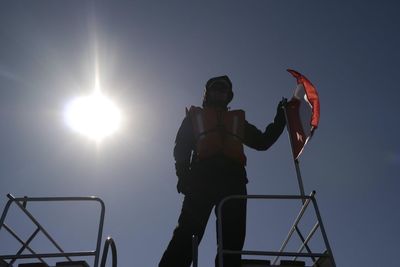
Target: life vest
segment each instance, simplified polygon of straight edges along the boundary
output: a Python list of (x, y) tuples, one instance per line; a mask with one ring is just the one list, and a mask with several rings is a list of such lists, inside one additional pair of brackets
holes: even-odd
[(221, 154), (238, 162), (245, 166), (246, 163), (246, 157), (244, 154), (243, 144), (244, 134), (245, 112), (241, 110), (226, 111), (208, 107), (202, 108), (192, 106), (188, 112), (191, 119), (196, 142), (196, 148), (197, 158), (200, 160), (209, 158), (216, 155)]

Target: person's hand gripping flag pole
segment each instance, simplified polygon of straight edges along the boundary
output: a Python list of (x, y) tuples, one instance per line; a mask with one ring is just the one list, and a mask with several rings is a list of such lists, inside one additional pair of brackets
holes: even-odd
[(297, 86), (291, 99), (284, 107), (287, 124), (287, 128), (291, 145), (299, 186), (301, 196), (304, 197), (304, 188), (299, 166), (299, 156), (303, 151), (305, 146), (318, 126), (320, 115), (320, 106), (318, 94), (315, 87), (313, 85), (305, 76), (294, 70), (288, 69), (287, 71), (295, 77), (297, 81)]

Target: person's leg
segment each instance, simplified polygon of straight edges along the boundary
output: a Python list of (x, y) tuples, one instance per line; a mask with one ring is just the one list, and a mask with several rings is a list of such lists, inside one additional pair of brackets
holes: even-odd
[[(222, 208), (222, 226), (223, 248), (225, 249), (238, 251), (243, 249), (245, 239), (246, 229), (246, 208), (247, 202), (244, 198), (244, 200), (233, 199), (226, 202)], [(224, 266), (233, 267), (240, 267), (241, 263), (241, 255), (237, 254), (228, 254), (224, 256)], [(247, 194), (245, 185), (241, 188), (233, 194), (243, 195)], [(215, 266), (219, 267), (218, 266), (218, 254), (215, 260)]]
[(185, 196), (182, 207), (181, 213), (178, 222), (178, 224), (173, 233), (173, 236), (166, 250), (163, 255), (159, 264), (159, 267), (189, 267), (192, 261), (192, 236), (197, 234), (199, 242), (200, 242), (203, 236), (207, 222), (213, 206), (213, 201), (202, 196), (198, 195), (196, 196)]

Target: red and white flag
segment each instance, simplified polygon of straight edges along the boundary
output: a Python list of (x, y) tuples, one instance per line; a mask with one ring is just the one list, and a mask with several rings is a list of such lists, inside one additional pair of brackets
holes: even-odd
[(318, 94), (315, 87), (312, 84), (305, 76), (294, 70), (288, 69), (287, 71), (293, 75), (297, 80), (297, 85), (292, 98), (288, 103), (286, 107), (287, 120), (287, 124), (292, 146), (293, 155), (294, 159), (298, 159), (308, 141), (313, 134), (314, 131), (318, 126), (320, 115), (320, 107)]

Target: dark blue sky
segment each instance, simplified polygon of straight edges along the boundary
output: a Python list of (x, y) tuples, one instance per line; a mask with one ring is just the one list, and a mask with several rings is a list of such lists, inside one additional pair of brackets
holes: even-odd
[[(233, 82), (235, 97), (230, 106), (244, 109), (248, 120), (262, 130), (273, 118), (276, 106), (282, 96), (290, 98), (296, 81), (284, 70), (291, 67), (305, 74), (318, 88), (321, 104), (321, 125), (300, 159), (306, 192), (315, 190), (336, 261), (338, 266), (394, 266), (399, 248), (397, 228), (400, 223), (397, 194), (399, 187), (400, 153), (398, 112), (400, 60), (400, 5), (395, 1), (210, 1), (107, 1), (10, 1), (1, 3), (0, 14), (0, 202), (5, 204), (8, 191), (17, 196), (55, 196), (97, 195), (105, 200), (107, 207), (105, 233), (113, 236), (117, 241), (120, 266), (156, 266), (176, 224), (182, 197), (176, 193), (172, 153), (175, 134), (184, 116), (184, 107), (201, 104), (204, 83), (212, 76), (228, 74)], [(119, 104), (125, 116), (122, 130), (99, 146), (71, 132), (63, 121), (63, 107), (72, 97), (90, 92), (94, 84), (94, 62), (98, 58), (101, 88)], [(298, 189), (286, 131), (268, 152), (247, 151), (248, 158), (249, 194), (298, 194)], [(281, 206), (266, 212), (250, 203), (247, 247), (252, 248), (277, 247), (285, 236), (267, 230), (279, 227), (278, 216)], [(206, 235), (200, 248), (200, 266), (212, 266), (215, 249), (214, 221), (211, 217)], [(73, 238), (63, 228), (61, 235), (71, 244)], [(264, 222), (268, 229), (255, 229), (258, 222)], [(41, 216), (51, 221), (54, 216), (48, 213)], [(0, 249), (8, 248), (2, 242)]]

